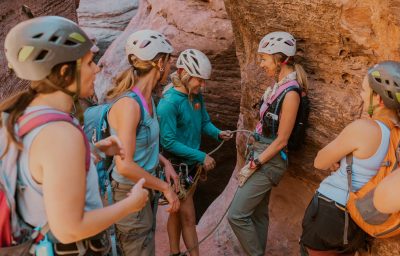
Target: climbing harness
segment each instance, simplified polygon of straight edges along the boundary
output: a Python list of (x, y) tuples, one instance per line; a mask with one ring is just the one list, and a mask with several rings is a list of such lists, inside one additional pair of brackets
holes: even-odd
[[(218, 222), (214, 228), (203, 238), (194, 246), (188, 249), (182, 253), (176, 254), (175, 255), (181, 256), (185, 256), (186, 255), (196, 248), (212, 235), (222, 222), (230, 208), (232, 204), (233, 199), (229, 204), (227, 208)], [(251, 136), (255, 134), (253, 131), (243, 129), (239, 129), (237, 130), (232, 131), (231, 130), (232, 134), (237, 133), (248, 133), (246, 141), (246, 146), (245, 155), (246, 157), (248, 153), (250, 148), (249, 140)], [(197, 183), (200, 178), (202, 171), (203, 173), (203, 169), (201, 165), (200, 164), (199, 166), (194, 179)], [(212, 155), (213, 154), (221, 148), (225, 141), (222, 141), (215, 149), (208, 153), (208, 155)], [(237, 192), (238, 188), (237, 188), (233, 197), (234, 198)], [(192, 189), (196, 186), (192, 186), (191, 189)], [(250, 155), (252, 154), (250, 150)]]

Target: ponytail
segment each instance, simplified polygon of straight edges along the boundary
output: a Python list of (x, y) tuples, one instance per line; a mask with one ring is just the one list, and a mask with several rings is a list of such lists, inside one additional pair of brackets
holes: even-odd
[(299, 84), (304, 92), (308, 94), (308, 83), (307, 74), (301, 64), (298, 64), (297, 56), (293, 56), (289, 57), (285, 55), (282, 53), (276, 53), (278, 54), (274, 54), (274, 60), (277, 67), (276, 69), (275, 78), (276, 81), (279, 82), (279, 75), (281, 71), (281, 66), (283, 63), (292, 67), (293, 67), (296, 73), (296, 79)]
[(131, 67), (122, 72), (116, 77), (114, 81), (114, 86), (107, 93), (107, 98), (111, 99), (116, 97), (121, 94), (127, 91), (134, 85), (135, 81), (135, 77), (134, 74), (135, 70), (131, 65)]
[(128, 60), (130, 64), (130, 67), (117, 75), (113, 82), (113, 87), (107, 92), (106, 99), (112, 99), (131, 89), (134, 85), (136, 79), (150, 73), (153, 68), (156, 67), (156, 62), (161, 58), (166, 58), (166, 54), (162, 53), (158, 53), (153, 60), (149, 61), (145, 61), (141, 60), (132, 54), (128, 56)]
[(299, 84), (302, 88), (302, 89), (307, 95), (308, 91), (308, 82), (307, 75), (302, 65), (295, 63), (294, 66), (294, 68), (296, 72), (296, 79)]
[[(23, 146), (21, 141), (15, 132), (15, 125), (20, 117), (22, 116), (26, 108), (28, 107), (38, 94), (48, 94), (67, 87), (74, 81), (75, 77), (76, 62), (70, 62), (58, 64), (52, 68), (52, 72), (48, 77), (41, 81), (32, 81), (29, 88), (6, 99), (0, 103), (0, 113), (9, 113), (5, 121), (4, 115), (0, 116), (0, 128), (3, 128), (3, 124), (5, 126), (7, 133), (8, 141), (5, 149), (0, 156), (0, 160), (8, 151), (10, 143), (16, 144), (18, 150), (22, 150)], [(68, 66), (64, 75), (60, 75), (60, 71), (64, 64)]]
[(2, 126), (4, 125), (6, 129), (8, 138), (5, 150), (1, 154), (0, 159), (4, 157), (4, 156), (8, 151), (10, 143), (15, 143), (18, 149), (22, 151), (22, 144), (20, 140), (19, 141), (15, 132), (15, 125), (18, 119), (23, 113), (28, 106), (33, 100), (37, 96), (37, 92), (30, 88), (23, 91), (16, 94), (16, 95), (12, 96), (0, 103), (0, 113), (5, 112), (9, 114), (6, 120), (3, 119), (6, 118), (2, 115), (0, 118), (0, 127), (3, 128)]

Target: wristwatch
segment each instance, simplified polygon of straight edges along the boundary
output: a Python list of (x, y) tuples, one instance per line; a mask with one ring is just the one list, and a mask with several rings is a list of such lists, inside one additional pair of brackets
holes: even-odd
[(261, 167), (262, 164), (261, 163), (258, 158), (255, 159), (251, 162), (253, 162), (255, 166), (253, 167), (257, 168)]

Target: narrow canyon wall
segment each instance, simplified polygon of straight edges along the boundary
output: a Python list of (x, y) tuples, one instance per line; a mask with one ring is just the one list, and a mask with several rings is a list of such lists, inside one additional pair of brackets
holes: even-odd
[[(309, 75), (310, 85), (309, 95), (311, 102), (310, 127), (307, 132), (306, 147), (300, 152), (292, 152), (290, 170), (288, 174), (272, 195), (270, 212), (271, 216), (270, 229), (267, 252), (268, 255), (298, 255), (297, 239), (300, 233), (302, 214), (316, 186), (328, 173), (313, 168), (313, 160), (317, 151), (335, 137), (349, 122), (361, 116), (361, 100), (358, 96), (362, 79), (368, 67), (382, 60), (400, 60), (399, 44), (400, 34), (400, 19), (398, 13), (400, 5), (398, 1), (349, 0), (345, 1), (331, 1), (311, 0), (305, 1), (225, 0), (226, 9), (232, 21), (237, 53), (241, 69), (242, 85), (241, 110), (238, 127), (254, 128), (256, 121), (256, 111), (251, 107), (260, 97), (265, 88), (272, 84), (263, 74), (256, 61), (257, 44), (263, 36), (270, 32), (282, 30), (292, 33), (298, 41), (298, 55), (302, 57), (301, 61)], [(399, 239), (374, 241), (372, 255), (400, 255)], [(238, 164), (242, 162), (244, 149), (243, 138), (238, 138)], [(226, 190), (214, 204), (225, 202)], [(229, 237), (223, 240), (232, 243)], [(206, 212), (204, 219), (211, 215)]]
[(128, 24), (135, 15), (138, 8), (138, 0), (119, 0), (116, 2), (112, 2), (108, 0), (81, 0), (77, 11), (79, 24), (89, 34), (96, 38), (97, 44), (100, 50), (97, 59), (101, 57), (110, 44), (122, 33)]
[(34, 16), (53, 15), (57, 15), (65, 17), (77, 22), (76, 7), (75, 8), (76, 0), (1, 0), (0, 2), (0, 100), (26, 87), (28, 83), (17, 78), (15, 76), (8, 68), (8, 67), (4, 52), (4, 43), (5, 37), (9, 30), (18, 23), (27, 19), (26, 15), (21, 10), (21, 6), (24, 4), (30, 7)]

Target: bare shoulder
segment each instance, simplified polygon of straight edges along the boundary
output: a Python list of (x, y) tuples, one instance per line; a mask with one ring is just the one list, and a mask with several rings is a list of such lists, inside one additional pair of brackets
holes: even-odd
[(361, 135), (365, 136), (366, 135), (370, 136), (375, 133), (380, 133), (380, 129), (379, 126), (374, 120), (370, 119), (357, 119), (345, 127), (344, 131), (351, 133), (355, 135)]
[(51, 152), (62, 151), (66, 154), (70, 150), (78, 152), (85, 147), (83, 136), (79, 129), (72, 124), (68, 122), (61, 121), (51, 123), (46, 126), (39, 132), (32, 145), (42, 149), (46, 149), (46, 154), (53, 154)]
[(129, 97), (123, 97), (113, 104), (113, 105), (111, 109), (117, 110), (119, 113), (120, 111), (127, 112), (139, 109), (140, 106), (136, 100)]

